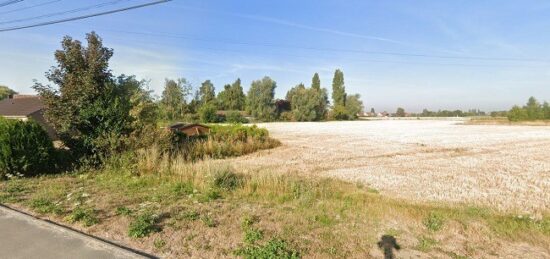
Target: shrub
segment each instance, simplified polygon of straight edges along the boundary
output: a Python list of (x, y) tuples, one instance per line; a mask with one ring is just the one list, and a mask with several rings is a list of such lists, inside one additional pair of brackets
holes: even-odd
[(338, 105), (333, 108), (333, 110), (329, 113), (329, 117), (334, 120), (346, 120), (350, 119), (349, 116), (348, 111), (345, 106)]
[(218, 122), (218, 117), (216, 113), (217, 111), (216, 107), (212, 104), (206, 104), (201, 107), (200, 108), (198, 111), (200, 119), (203, 123), (211, 123)]
[(154, 232), (161, 231), (156, 224), (157, 224), (159, 217), (151, 212), (144, 212), (136, 217), (130, 224), (128, 232), (128, 236), (135, 238), (140, 238), (145, 237)]
[(54, 164), (54, 148), (51, 140), (44, 129), (37, 123), (33, 121), (26, 121), (8, 120), (0, 118), (0, 178), (4, 178), (9, 174), (19, 174), (25, 176), (31, 176), (49, 172), (55, 168)]
[(518, 106), (514, 106), (507, 114), (508, 119), (511, 121), (521, 121), (528, 120), (528, 115), (526, 110)]
[(228, 111), (225, 116), (225, 118), (226, 122), (231, 123), (237, 123), (235, 124), (242, 123), (248, 123), (248, 120), (238, 111)]

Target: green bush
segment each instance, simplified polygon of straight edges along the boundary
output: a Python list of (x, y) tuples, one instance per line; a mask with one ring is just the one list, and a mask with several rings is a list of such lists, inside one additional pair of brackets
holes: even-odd
[(248, 123), (249, 121), (238, 111), (228, 111), (225, 116), (225, 121), (229, 123), (237, 123), (235, 124), (242, 123)]
[(39, 124), (33, 121), (29, 121), (7, 120), (0, 117), (0, 178), (4, 178), (9, 175), (33, 176), (42, 173), (48, 173), (55, 169), (54, 150), (53, 144), (46, 132)]
[(216, 107), (212, 104), (206, 104), (202, 106), (198, 111), (201, 122), (206, 123), (213, 123), (218, 122), (218, 117), (216, 113), (217, 111)]

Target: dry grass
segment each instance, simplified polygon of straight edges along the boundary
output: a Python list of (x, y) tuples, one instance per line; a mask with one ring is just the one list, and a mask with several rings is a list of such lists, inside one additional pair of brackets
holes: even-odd
[[(309, 179), (297, 176), (270, 174), (240, 174), (223, 161), (208, 161), (192, 164), (176, 159), (166, 165), (161, 160), (146, 166), (151, 173), (138, 176), (127, 170), (128, 166), (113, 166), (101, 172), (23, 179), (0, 183), (0, 201), (75, 227), (84, 231), (169, 258), (180, 257), (232, 257), (237, 249), (246, 245), (246, 233), (241, 226), (243, 221), (254, 218), (254, 230), (262, 231), (263, 243), (272, 238), (284, 239), (290, 247), (306, 257), (325, 258), (341, 257), (350, 258), (381, 257), (381, 253), (375, 244), (382, 234), (394, 234), (403, 249), (398, 252), (399, 257), (451, 257), (455, 255), (477, 257), (517, 255), (519, 248), (526, 257), (538, 258), (550, 256), (545, 247), (550, 246), (550, 219), (546, 216), (541, 219), (520, 218), (481, 208), (441, 205), (428, 203), (416, 204), (386, 197), (365, 186), (327, 178)], [(151, 228), (161, 232), (147, 232), (143, 238), (131, 238), (129, 231), (143, 215), (155, 215)], [(70, 220), (75, 211), (86, 211), (85, 217), (95, 219), (89, 224)], [(131, 236), (142, 236), (132, 231)]]
[(480, 206), (490, 206), (504, 212), (519, 214), (527, 214), (538, 217), (550, 209), (550, 160), (548, 156), (550, 144), (550, 127), (460, 125), (451, 121), (356, 121), (351, 122), (303, 123), (272, 123), (260, 125), (269, 129), (271, 136), (282, 141), (283, 147), (230, 160), (233, 165), (243, 171), (251, 170), (270, 171), (281, 173), (295, 173), (303, 176), (322, 177), (330, 176), (352, 182), (360, 182), (377, 189), (388, 196), (418, 201), (448, 202)]

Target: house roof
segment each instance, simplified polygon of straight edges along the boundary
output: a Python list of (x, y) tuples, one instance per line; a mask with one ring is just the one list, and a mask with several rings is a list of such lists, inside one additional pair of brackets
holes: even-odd
[(44, 105), (41, 99), (37, 96), (23, 96), (19, 97), (15, 96), (12, 98), (8, 98), (0, 101), (0, 116), (27, 116), (44, 108)]

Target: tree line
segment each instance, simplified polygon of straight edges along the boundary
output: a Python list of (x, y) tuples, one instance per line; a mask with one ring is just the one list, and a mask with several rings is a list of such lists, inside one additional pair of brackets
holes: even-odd
[(548, 102), (541, 103), (534, 97), (530, 97), (527, 103), (523, 106), (519, 106), (517, 105), (513, 106), (511, 110), (507, 112), (507, 116), (510, 121), (523, 121), (546, 120), (550, 120), (550, 106)]
[[(220, 92), (216, 94), (216, 89), (210, 80), (204, 81), (194, 93), (192, 85), (185, 79), (181, 78), (176, 80), (166, 79), (164, 89), (159, 102), (160, 118), (169, 121), (180, 120), (210, 122), (219, 122), (227, 120), (231, 122), (242, 122), (243, 111), (259, 121), (274, 121), (278, 120), (293, 121), (349, 120), (356, 119), (358, 114), (363, 111), (363, 105), (359, 94), (347, 95), (344, 82), (344, 73), (340, 70), (335, 70), (332, 88), (333, 107), (331, 111), (327, 88), (322, 88), (318, 72), (313, 75), (311, 86), (307, 87), (301, 83), (290, 89), (287, 93), (285, 99), (275, 99), (275, 91), (278, 84), (268, 76), (252, 82), (246, 95), (243, 90), (240, 78), (231, 84), (226, 84)], [(228, 111), (220, 116), (216, 111)]]

